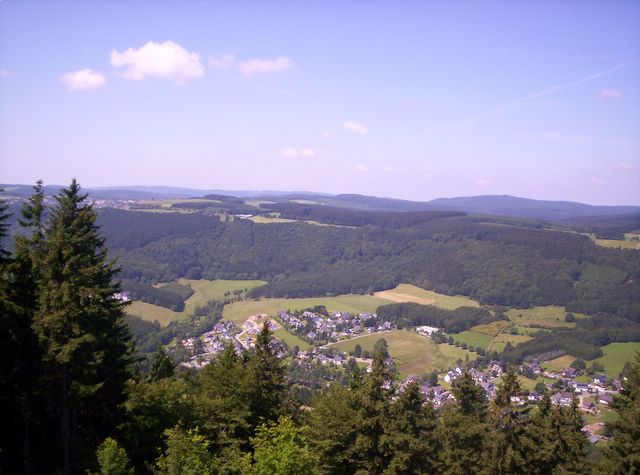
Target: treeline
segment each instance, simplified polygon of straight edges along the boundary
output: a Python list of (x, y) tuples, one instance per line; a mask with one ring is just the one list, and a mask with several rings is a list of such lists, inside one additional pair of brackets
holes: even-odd
[(469, 329), (474, 326), (489, 323), (495, 319), (489, 311), (483, 308), (471, 307), (461, 307), (454, 310), (448, 310), (433, 306), (409, 302), (407, 303), (396, 303), (379, 306), (376, 311), (377, 315), (381, 320), (390, 321), (400, 327), (426, 325), (441, 328), (448, 333), (458, 333)]
[(221, 212), (235, 214), (256, 214), (260, 212), (258, 208), (244, 204), (244, 202), (225, 202), (219, 203), (215, 201), (209, 202), (187, 202), (173, 203), (170, 208), (179, 209), (189, 209), (202, 210), (207, 209), (212, 210), (215, 212)]
[[(45, 215), (44, 189), (39, 181), (32, 196), (24, 205), (18, 218), (24, 235), (17, 236), (12, 257), (0, 246), (0, 416), (3, 426), (0, 436), (0, 473), (80, 473), (95, 466), (95, 447), (107, 437), (118, 433), (123, 417), (122, 405), (126, 398), (125, 387), (132, 374), (133, 357), (129, 333), (123, 321), (123, 304), (113, 296), (122, 289), (114, 280), (117, 269), (106, 259), (107, 253), (95, 224), (96, 214), (74, 179), (69, 188), (63, 188), (55, 198), (55, 206)], [(0, 202), (0, 240), (6, 236), (6, 216), (4, 207)]]
[(162, 287), (155, 287), (147, 283), (136, 281), (126, 280), (121, 283), (123, 290), (131, 292), (133, 298), (144, 302), (161, 306), (177, 312), (182, 312), (185, 307), (185, 300), (195, 293), (191, 287), (182, 285), (175, 283), (168, 284)]
[(261, 207), (280, 214), (283, 218), (303, 220), (313, 220), (329, 224), (352, 226), (357, 227), (371, 225), (392, 228), (411, 226), (426, 221), (456, 216), (464, 216), (464, 213), (447, 211), (415, 211), (399, 212), (367, 211), (327, 206), (309, 205), (288, 202), (285, 203), (262, 204)]
[(506, 346), (501, 355), (501, 359), (510, 363), (521, 363), (525, 358), (553, 352), (559, 352), (563, 354), (570, 354), (584, 360), (591, 360), (603, 356), (602, 350), (597, 346), (580, 340), (573, 334), (555, 331), (551, 333), (541, 332), (534, 337), (534, 339), (521, 343), (514, 347), (510, 345)]

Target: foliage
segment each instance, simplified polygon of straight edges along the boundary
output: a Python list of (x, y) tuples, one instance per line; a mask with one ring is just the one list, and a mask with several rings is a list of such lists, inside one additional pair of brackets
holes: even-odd
[(280, 417), (276, 423), (262, 424), (257, 428), (255, 437), (251, 439), (254, 450), (253, 456), (255, 463), (252, 468), (252, 472), (261, 475), (311, 475), (316, 473), (317, 460), (313, 453), (308, 446), (305, 438), (294, 424), (290, 417)]
[(104, 441), (97, 449), (96, 454), (100, 469), (97, 475), (133, 475), (134, 471), (130, 464), (130, 462), (125, 450), (119, 445), (117, 441), (110, 437), (107, 437)]

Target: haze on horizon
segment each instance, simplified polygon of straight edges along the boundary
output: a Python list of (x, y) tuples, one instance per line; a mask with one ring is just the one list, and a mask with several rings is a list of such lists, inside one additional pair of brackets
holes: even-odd
[(40, 177), (48, 184), (67, 184), (73, 175), (83, 186), (164, 185), (206, 189), (305, 190), (331, 193), (357, 193), (425, 201), (439, 197), (499, 194), (599, 204), (640, 204), (640, 1), (552, 2), (312, 2), (84, 2), (6, 1), (0, 2), (0, 158), (2, 182), (30, 184)]

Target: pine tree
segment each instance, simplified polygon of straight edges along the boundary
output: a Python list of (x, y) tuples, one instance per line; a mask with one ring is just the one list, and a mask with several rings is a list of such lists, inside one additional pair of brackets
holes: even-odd
[(174, 376), (175, 362), (167, 353), (164, 348), (160, 345), (153, 356), (149, 378), (150, 381), (155, 381)]
[(528, 435), (526, 426), (527, 417), (518, 410), (511, 398), (522, 394), (522, 389), (514, 368), (510, 368), (508, 372), (504, 375), (491, 408), (491, 431), (485, 466), (486, 473), (505, 475), (531, 473), (531, 467), (528, 462), (528, 457), (536, 450)]
[(357, 435), (352, 451), (352, 455), (357, 462), (359, 469), (365, 473), (374, 474), (382, 473), (389, 461), (388, 455), (383, 449), (381, 442), (389, 418), (390, 402), (392, 394), (392, 389), (388, 387), (392, 380), (386, 368), (382, 350), (374, 354), (371, 373), (365, 378), (364, 383), (358, 390), (358, 408), (356, 421)]
[(392, 405), (389, 419), (386, 423), (385, 433), (381, 441), (389, 461), (385, 474), (423, 474), (434, 473), (436, 465), (436, 460), (439, 447), (435, 432), (436, 426), (436, 420), (435, 413), (431, 404), (426, 402), (417, 381), (412, 381), (406, 387), (404, 391)]
[(285, 397), (284, 372), (285, 368), (272, 347), (272, 333), (266, 321), (256, 339), (255, 350), (250, 357), (248, 364), (248, 377), (250, 420), (250, 426), (254, 429), (262, 423), (276, 420), (281, 413)]
[(610, 472), (617, 474), (640, 473), (640, 353), (636, 353), (635, 360), (624, 373), (623, 386), (620, 396), (615, 399), (614, 406), (619, 411), (619, 417), (611, 426), (614, 435), (614, 439), (605, 452), (607, 458)]
[(441, 464), (440, 471), (445, 474), (479, 474), (483, 466), (482, 455), (485, 451), (487, 426), (486, 422), (487, 402), (484, 390), (474, 382), (470, 374), (466, 372), (453, 383), (452, 389), (456, 402), (443, 411), (438, 429), (438, 435), (442, 445), (442, 449), (439, 454)]
[(107, 259), (107, 251), (95, 225), (96, 213), (87, 201), (87, 195), (80, 194), (80, 187), (74, 179), (69, 188), (62, 189), (56, 198), (57, 204), (50, 217), (45, 234), (46, 240), (42, 270), (38, 310), (35, 315), (34, 328), (43, 347), (46, 361), (50, 365), (58, 387), (60, 434), (56, 439), (61, 444), (62, 466), (65, 473), (70, 473), (72, 466), (88, 466), (88, 457), (93, 457), (93, 450), (106, 436), (111, 434), (119, 422), (120, 406), (124, 399), (124, 385), (130, 375), (131, 351), (129, 334), (123, 322), (123, 304), (113, 297), (120, 285), (113, 283), (116, 270)]

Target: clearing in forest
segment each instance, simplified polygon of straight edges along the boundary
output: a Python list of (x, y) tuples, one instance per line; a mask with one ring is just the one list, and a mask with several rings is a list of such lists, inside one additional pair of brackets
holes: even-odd
[(377, 292), (373, 295), (394, 302), (412, 302), (424, 305), (432, 305), (449, 310), (454, 310), (460, 307), (468, 306), (471, 307), (479, 307), (479, 303), (467, 297), (458, 295), (454, 296), (450, 296), (423, 289), (410, 284), (400, 284), (393, 289)]

